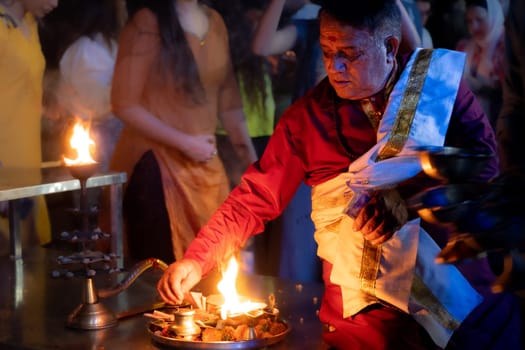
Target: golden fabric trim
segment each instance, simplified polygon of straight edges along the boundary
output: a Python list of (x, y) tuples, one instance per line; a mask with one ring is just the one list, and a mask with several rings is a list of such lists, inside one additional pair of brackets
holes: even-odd
[(387, 142), (378, 155), (376, 161), (383, 160), (394, 156), (399, 153), (405, 144), (415, 115), (416, 109), (420, 96), (429, 66), (432, 53), (432, 49), (423, 49), (419, 51), (409, 75), (406, 88), (391, 133)]
[(371, 295), (375, 296), (375, 282), (377, 278), (377, 273), (379, 269), (379, 266), (381, 254), (381, 246), (374, 246), (366, 240), (364, 240), (363, 252), (360, 272), (361, 288), (363, 291)]
[[(415, 114), (416, 109), (430, 62), (432, 54), (432, 50), (424, 49), (419, 51), (409, 75), (407, 84), (391, 134), (385, 146), (378, 155), (377, 161), (392, 157), (401, 151), (407, 139)], [(380, 263), (381, 251), (381, 246), (372, 246), (366, 239), (364, 242), (363, 252), (360, 275), (362, 290), (371, 295), (375, 295), (375, 282)]]
[(458, 328), (461, 323), (451, 315), (442, 304), (434, 295), (432, 292), (417, 275), (414, 275), (411, 291), (412, 298), (420, 305), (425, 305), (425, 307), (435, 318), (441, 325), (447, 329), (454, 330)]
[(370, 99), (366, 99), (361, 101), (361, 106), (363, 110), (367, 116), (373, 128), (377, 131), (379, 123), (380, 123), (383, 113), (381, 111), (377, 111)]
[[(375, 131), (377, 131), (384, 112), (383, 107), (380, 111), (370, 98), (361, 100), (361, 106), (363, 110), (367, 116), (371, 124)], [(388, 101), (388, 97), (392, 91), (394, 86), (394, 80), (398, 75), (397, 69), (398, 69), (397, 61), (394, 60), (394, 66), (390, 75), (383, 93), (383, 97), (384, 101)]]

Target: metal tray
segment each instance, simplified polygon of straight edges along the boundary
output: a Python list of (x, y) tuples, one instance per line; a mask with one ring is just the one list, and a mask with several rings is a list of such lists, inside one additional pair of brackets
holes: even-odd
[(167, 337), (156, 334), (152, 327), (155, 326), (155, 321), (151, 321), (148, 325), (147, 329), (154, 341), (161, 344), (170, 346), (179, 349), (186, 349), (190, 350), (197, 349), (211, 349), (215, 350), (230, 349), (252, 349), (263, 348), (277, 343), (283, 340), (291, 331), (290, 325), (285, 320), (278, 320), (286, 325), (287, 329), (283, 332), (277, 335), (271, 337), (259, 339), (239, 341), (223, 341), (205, 342), (198, 340), (189, 340)]

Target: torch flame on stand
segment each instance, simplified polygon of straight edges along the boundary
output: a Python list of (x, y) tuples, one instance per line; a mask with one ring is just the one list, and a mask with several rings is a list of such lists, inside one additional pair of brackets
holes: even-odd
[(239, 266), (235, 258), (231, 257), (223, 274), (222, 280), (218, 283), (217, 287), (224, 298), (224, 302), (221, 306), (221, 318), (226, 319), (230, 315), (236, 315), (245, 313), (259, 309), (265, 306), (263, 303), (249, 301), (241, 301), (236, 289), (236, 280)]
[(97, 162), (91, 157), (90, 146), (94, 146), (95, 142), (90, 138), (89, 133), (89, 127), (85, 127), (80, 119), (74, 124), (73, 133), (70, 139), (69, 143), (72, 149), (76, 150), (77, 154), (77, 159), (69, 159), (64, 156), (63, 158), (66, 165), (69, 166), (87, 164), (92, 164)]

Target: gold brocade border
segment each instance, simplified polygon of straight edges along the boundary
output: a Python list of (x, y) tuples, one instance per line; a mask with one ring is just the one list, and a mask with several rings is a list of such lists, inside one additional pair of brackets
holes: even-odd
[(368, 241), (364, 239), (364, 244), (363, 251), (360, 274), (361, 285), (361, 289), (368, 294), (375, 296), (375, 283), (379, 266), (381, 254), (381, 246), (374, 246)]
[[(401, 150), (406, 141), (414, 118), (417, 105), (423, 86), (424, 81), (428, 70), (432, 53), (432, 49), (423, 49), (419, 51), (409, 75), (406, 88), (400, 106), (390, 137), (385, 146), (378, 155), (378, 161), (394, 156)], [(381, 251), (381, 247), (372, 245), (365, 240), (363, 251), (360, 275), (361, 283), (361, 288), (370, 295), (375, 295), (375, 282), (380, 261)]]
[(378, 129), (379, 124), (381, 120), (382, 114), (381, 112), (376, 111), (369, 98), (361, 101), (361, 106), (363, 110), (367, 116), (371, 124), (375, 131), (379, 130)]
[(415, 115), (416, 109), (420, 96), (429, 66), (432, 53), (432, 49), (421, 49), (416, 58), (407, 80), (407, 85), (391, 133), (387, 142), (378, 155), (376, 161), (378, 161), (392, 157), (399, 153), (405, 144)]
[(432, 292), (418, 276), (414, 274), (413, 282), (411, 290), (411, 294), (414, 299), (419, 303), (417, 304), (425, 305), (425, 307), (436, 319), (439, 323), (447, 329), (454, 330), (460, 326), (460, 322), (451, 315), (446, 309), (440, 301), (436, 298)]

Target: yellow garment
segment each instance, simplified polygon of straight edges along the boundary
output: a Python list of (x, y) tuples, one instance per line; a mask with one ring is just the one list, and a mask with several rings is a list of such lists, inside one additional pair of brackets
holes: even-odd
[[(42, 53), (37, 30), (37, 22), (31, 14), (27, 13), (23, 19), (31, 30), (27, 37), (19, 28), (9, 25), (7, 21), (0, 20), (0, 146), (0, 163), (5, 167), (33, 168), (41, 166), (41, 122), (43, 83), (43, 76), (45, 65), (45, 61)], [(44, 197), (35, 199), (35, 227), (41, 244), (49, 242), (51, 238), (50, 227)], [(0, 12), (5, 13), (4, 7), (0, 6)]]
[[(264, 77), (265, 85), (264, 83), (265, 93), (265, 100), (262, 102), (263, 95), (259, 93), (256, 105), (251, 102), (245, 89), (245, 85), (240, 74), (237, 75), (243, 106), (243, 111), (245, 115), (248, 131), (251, 138), (266, 136), (271, 136), (274, 130), (275, 108), (276, 108), (270, 76), (267, 72)], [(220, 124), (219, 125), (216, 133), (219, 135), (226, 135), (226, 132)]]

